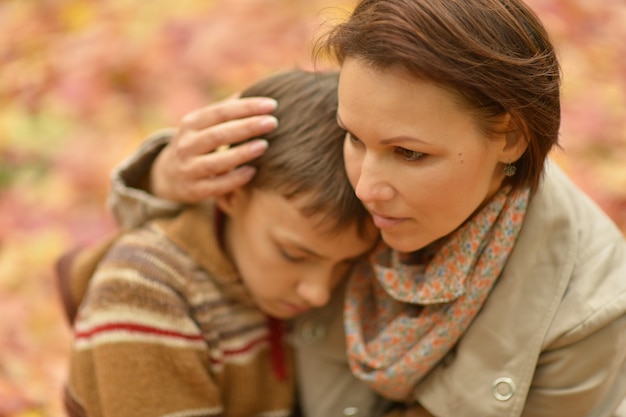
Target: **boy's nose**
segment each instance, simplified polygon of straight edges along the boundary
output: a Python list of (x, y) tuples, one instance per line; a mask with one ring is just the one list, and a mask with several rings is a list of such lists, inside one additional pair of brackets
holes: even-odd
[(318, 307), (324, 306), (329, 301), (331, 288), (328, 285), (320, 280), (309, 281), (301, 282), (298, 288), (299, 295), (311, 306)]

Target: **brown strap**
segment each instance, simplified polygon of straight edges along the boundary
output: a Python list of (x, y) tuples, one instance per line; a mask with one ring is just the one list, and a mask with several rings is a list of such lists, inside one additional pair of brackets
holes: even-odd
[(102, 258), (108, 251), (119, 235), (115, 234), (97, 243), (89, 246), (83, 245), (75, 247), (59, 257), (55, 264), (56, 284), (69, 324), (72, 326), (79, 306), (87, 289), (89, 282), (99, 263)]
[(75, 247), (62, 255), (56, 262), (55, 265), (56, 282), (58, 291), (59, 292), (66, 317), (70, 325), (72, 325), (75, 317), (78, 305), (77, 300), (72, 299), (71, 290), (71, 270), (76, 257), (84, 247)]

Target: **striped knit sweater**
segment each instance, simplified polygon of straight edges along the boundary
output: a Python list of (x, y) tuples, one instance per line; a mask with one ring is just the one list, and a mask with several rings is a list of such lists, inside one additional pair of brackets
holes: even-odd
[(197, 207), (186, 210), (174, 219), (152, 222), (145, 227), (120, 235), (102, 256), (92, 260), (90, 265), (73, 268), (68, 291), (80, 305), (74, 324), (74, 341), (71, 352), (69, 378), (65, 396), (69, 416), (109, 417), (176, 416), (288, 416), (294, 404), (294, 377), (290, 351), (286, 351), (284, 375), (277, 374), (271, 348), (281, 347), (282, 342), (270, 343), (270, 321), (253, 304), (234, 267), (221, 251), (214, 225), (214, 207)]

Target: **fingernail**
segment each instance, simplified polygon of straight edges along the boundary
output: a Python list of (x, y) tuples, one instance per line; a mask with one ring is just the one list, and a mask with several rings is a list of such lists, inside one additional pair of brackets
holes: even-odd
[(256, 170), (253, 166), (243, 165), (245, 166), (240, 166), (237, 170), (240, 174), (241, 176), (250, 178), (254, 176)]
[(278, 121), (276, 117), (272, 116), (266, 116), (268, 117), (263, 117), (263, 118), (260, 123), (263, 128), (268, 128), (275, 129), (278, 125)]
[(265, 111), (272, 111), (276, 109), (278, 105), (278, 104), (277, 100), (270, 98), (263, 98), (259, 103), (260, 110)]
[(267, 140), (263, 139), (253, 141), (250, 145), (250, 149), (253, 154), (261, 154), (268, 148), (269, 144)]

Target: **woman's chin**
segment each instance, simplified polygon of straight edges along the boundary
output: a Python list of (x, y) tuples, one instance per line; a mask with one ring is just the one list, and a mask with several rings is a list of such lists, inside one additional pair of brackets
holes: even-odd
[(381, 235), (384, 242), (391, 248), (397, 251), (402, 252), (414, 252), (421, 249), (427, 245), (414, 239), (407, 237), (400, 237), (395, 235), (388, 234), (381, 230)]

